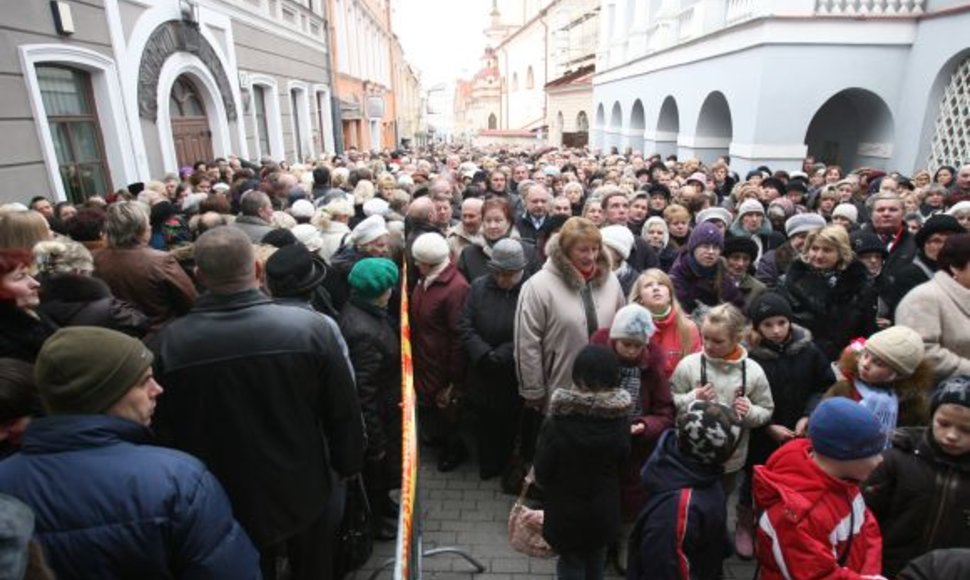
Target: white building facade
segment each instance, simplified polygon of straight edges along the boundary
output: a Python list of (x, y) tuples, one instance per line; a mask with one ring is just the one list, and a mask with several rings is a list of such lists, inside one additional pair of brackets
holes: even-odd
[(970, 95), (970, 49), (963, 33), (970, 24), (970, 4), (950, 0), (602, 0), (599, 43), (593, 89), (592, 146), (698, 158), (709, 162), (721, 155), (730, 155), (734, 169), (742, 171), (764, 164), (774, 168), (797, 169), (806, 155), (847, 168), (866, 166), (903, 170), (959, 163), (970, 158), (966, 112)]
[(301, 160), (334, 149), (328, 43), (324, 7), (320, 0), (105, 0), (95, 3), (69, 0), (61, 3), (23, 2), (6, 13), (0, 32), (8, 51), (0, 62), (4, 92), (0, 120), (7, 128), (7, 138), (0, 142), (2, 200), (23, 201), (36, 194), (73, 202), (177, 171), (182, 166), (235, 154), (241, 157)]

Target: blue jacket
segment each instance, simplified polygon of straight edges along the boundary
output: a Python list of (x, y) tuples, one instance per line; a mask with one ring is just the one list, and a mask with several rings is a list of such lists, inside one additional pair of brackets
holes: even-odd
[(643, 481), (650, 498), (640, 515), (630, 537), (627, 573), (627, 580), (713, 580), (721, 577), (723, 560), (731, 553), (727, 540), (725, 497), (721, 483), (724, 467), (699, 463), (683, 456), (678, 448), (676, 430), (670, 429), (662, 435), (655, 451), (643, 469)]
[(16, 497), (32, 508), (36, 518), (35, 532), (58, 579), (76, 578), (123, 579), (260, 579), (259, 556), (247, 535), (233, 518), (230, 504), (220, 484), (201, 462), (185, 453), (148, 445), (150, 430), (130, 420), (102, 415), (57, 415), (33, 420), (24, 434), (21, 452), (0, 463), (0, 491)]

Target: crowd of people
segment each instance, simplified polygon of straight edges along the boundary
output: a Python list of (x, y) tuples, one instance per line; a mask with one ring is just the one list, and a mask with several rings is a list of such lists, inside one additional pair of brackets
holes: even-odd
[[(710, 164), (636, 152), (443, 146), (416, 151), (349, 152), (298, 163), (217, 159), (106, 195), (57, 204), (42, 196), (0, 207), (0, 519), (9, 520), (11, 578), (341, 578), (339, 528), (354, 487), (362, 487), (371, 508), (370, 535), (380, 541), (396, 536), (401, 457), (401, 303), (407, 297), (421, 440), (443, 473), (476, 458), (479, 476), (516, 495), (527, 478), (544, 513), (543, 538), (557, 554), (558, 578), (601, 578), (610, 565), (630, 579), (717, 579), (729, 554), (758, 559), (761, 578), (966, 578), (970, 571), (970, 463), (970, 164), (905, 175), (864, 167), (848, 171), (807, 158), (796, 172), (759, 167), (740, 177), (723, 157)], [(728, 523), (728, 498), (737, 498), (736, 517)]]

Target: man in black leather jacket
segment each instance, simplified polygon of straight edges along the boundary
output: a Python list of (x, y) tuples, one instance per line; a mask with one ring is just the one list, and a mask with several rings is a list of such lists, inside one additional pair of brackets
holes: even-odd
[(264, 578), (276, 578), (277, 557), (288, 557), (293, 579), (330, 578), (334, 520), (339, 509), (330, 507), (335, 488), (331, 471), (344, 478), (362, 470), (365, 440), (360, 408), (343, 340), (333, 324), (328, 324), (317, 313), (298, 307), (275, 304), (259, 290), (259, 271), (248, 236), (237, 228), (219, 227), (204, 233), (195, 244), (196, 273), (208, 290), (188, 315), (170, 324), (159, 336), (156, 345), (156, 372), (168, 389), (156, 411), (156, 431), (162, 443), (191, 453), (205, 462), (226, 488), (237, 517), (260, 551)]

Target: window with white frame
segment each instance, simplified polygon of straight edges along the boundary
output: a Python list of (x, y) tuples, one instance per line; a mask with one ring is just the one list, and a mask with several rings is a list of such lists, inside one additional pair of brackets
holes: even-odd
[(269, 156), (271, 151), (267, 111), (266, 100), (267, 87), (259, 85), (253, 85), (253, 91), (254, 111), (257, 139), (258, 151), (260, 156)]

